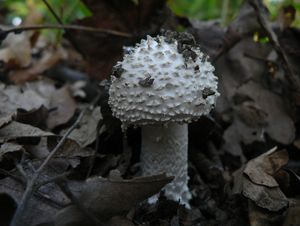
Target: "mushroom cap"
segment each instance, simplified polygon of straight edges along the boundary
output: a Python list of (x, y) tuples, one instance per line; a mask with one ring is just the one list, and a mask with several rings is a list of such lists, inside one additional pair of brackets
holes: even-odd
[(217, 90), (218, 78), (213, 74), (214, 68), (197, 46), (183, 44), (174, 38), (170, 39), (163, 36), (152, 37), (148, 36), (146, 40), (142, 40), (129, 53), (124, 55), (123, 61), (118, 62), (114, 68), (111, 78), (111, 85), (109, 91), (109, 103), (114, 116), (118, 118), (126, 125), (140, 125), (173, 122), (183, 123), (198, 119), (202, 115), (208, 114), (213, 107), (219, 94)]

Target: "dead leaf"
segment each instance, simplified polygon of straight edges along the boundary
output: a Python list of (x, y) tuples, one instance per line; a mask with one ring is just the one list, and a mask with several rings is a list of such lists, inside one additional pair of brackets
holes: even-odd
[(257, 185), (255, 184), (246, 177), (244, 177), (243, 180), (243, 189), (242, 194), (246, 197), (255, 202), (256, 205), (263, 208), (267, 209), (270, 211), (279, 211), (283, 209), (288, 207), (289, 203), (288, 199), (287, 198), (280, 189), (279, 187), (275, 187), (269, 188), (261, 185)]
[(262, 155), (250, 161), (243, 167), (235, 173), (234, 180), (234, 185), (233, 192), (242, 194), (246, 197), (253, 201), (257, 206), (261, 207), (270, 211), (279, 211), (289, 206), (289, 202), (285, 195), (280, 189), (278, 184), (273, 176), (282, 166), (286, 164), (288, 160), (288, 156), (287, 151), (283, 150), (277, 150), (275, 148)]
[(34, 127), (30, 125), (25, 124), (14, 121), (12, 121), (12, 122), (5, 126), (0, 129), (0, 144), (1, 142), (3, 143), (7, 141), (15, 140), (18, 138), (22, 138), (26, 137), (31, 138), (37, 138), (50, 136), (54, 136), (56, 135), (50, 132), (46, 132), (36, 127)]
[(3, 46), (4, 45), (8, 46), (6, 48), (0, 49), (0, 60), (6, 63), (10, 62), (8, 61), (12, 61), (15, 63), (16, 67), (24, 67), (28, 66), (31, 62), (31, 46), (29, 38), (29, 33), (27, 32), (21, 32), (23, 33), (19, 34), (10, 33), (3, 42)]
[(54, 109), (49, 114), (49, 116), (47, 120), (47, 124), (48, 128), (52, 129), (56, 127), (57, 126), (67, 123), (73, 116), (75, 112), (76, 108), (76, 103), (74, 99), (71, 94), (70, 88), (67, 85), (55, 91), (51, 96), (49, 106), (50, 109)]
[(263, 185), (269, 187), (278, 187), (278, 184), (274, 177), (277, 171), (287, 164), (289, 158), (286, 150), (276, 150), (277, 148), (276, 147), (252, 160), (249, 161), (246, 165), (244, 172), (250, 179), (254, 183), (259, 185)]
[(33, 109), (39, 109), (42, 105), (49, 109), (49, 98), (55, 90), (54, 83), (49, 80), (45, 79), (43, 80), (37, 81), (18, 86), (14, 85), (9, 85), (7, 86), (0, 84), (0, 117), (5, 116), (13, 114), (18, 108), (23, 109), (29, 111)]
[(80, 147), (85, 147), (94, 142), (96, 138), (97, 132), (97, 126), (99, 122), (102, 118), (100, 107), (97, 107), (92, 110), (88, 110), (81, 121), (79, 125), (79, 128), (74, 129), (70, 135), (69, 137), (74, 140), (82, 146)]
[(28, 68), (12, 71), (9, 75), (9, 79), (16, 84), (22, 84), (26, 82), (26, 81), (30, 81), (35, 80), (41, 75), (48, 69), (49, 69), (58, 63), (58, 62), (66, 57), (63, 49), (62, 48), (58, 48), (58, 50), (50, 51), (52, 50), (47, 50), (40, 60), (34, 63), (34, 65)]
[(17, 109), (15, 120), (18, 122), (31, 125), (45, 130), (46, 126), (45, 122), (48, 116), (48, 109), (42, 105), (37, 109), (33, 109), (29, 111), (27, 111), (23, 109)]
[(293, 120), (289, 116), (287, 111), (287, 107), (285, 106), (281, 97), (264, 88), (263, 86), (258, 83), (250, 81), (250, 82), (246, 83), (240, 87), (237, 91), (238, 94), (247, 96), (253, 99), (255, 103), (263, 112), (267, 113), (265, 120), (267, 124), (265, 128), (270, 137), (276, 141), (283, 144), (289, 144), (294, 140), (295, 136), (295, 128)]
[(283, 219), (284, 221), (285, 214), (279, 214), (262, 209), (257, 206), (252, 202), (249, 199), (248, 204), (248, 213), (250, 226), (267, 226), (282, 225)]
[(12, 121), (12, 115), (8, 115), (4, 117), (0, 117), (0, 129), (4, 126)]
[(21, 151), (23, 148), (23, 146), (15, 143), (5, 143), (1, 145), (0, 148), (0, 162), (2, 159), (3, 155), (5, 155), (5, 154), (10, 152)]
[[(81, 148), (80, 144), (74, 140), (70, 138), (69, 138), (67, 139), (66, 139), (62, 147), (58, 150), (57, 155), (57, 157), (65, 158), (80, 157), (86, 157), (92, 155), (93, 153), (91, 150), (87, 149)], [(47, 138), (47, 146), (50, 151), (56, 146), (61, 138), (61, 136), (52, 136)]]
[(232, 98), (239, 99), (243, 97), (242, 101), (237, 103), (234, 107), (233, 120), (232, 124), (226, 129), (223, 136), (225, 141), (223, 149), (236, 156), (240, 156), (244, 162), (245, 160), (241, 146), (240, 144), (249, 145), (255, 142), (265, 143), (266, 142), (265, 138), (267, 133), (273, 140), (283, 144), (289, 144), (295, 139), (295, 126), (293, 121), (289, 115), (286, 107), (281, 97), (268, 90), (258, 83), (251, 81), (249, 81), (238, 88)]
[[(89, 179), (84, 183), (79, 199), (80, 203), (88, 210), (98, 218), (105, 221), (110, 219), (111, 217), (119, 215), (129, 210), (135, 205), (160, 191), (160, 189), (172, 180), (172, 177), (167, 177), (164, 175), (158, 175), (154, 176), (135, 178), (131, 180), (114, 180), (97, 177)], [(80, 212), (75, 206), (70, 206), (58, 212), (55, 222), (55, 226), (65, 226), (69, 224), (61, 224), (62, 220), (71, 221), (80, 225), (79, 223), (87, 221), (82, 214), (75, 222), (67, 217), (71, 215), (75, 216), (80, 216)]]
[(299, 216), (300, 208), (300, 201), (299, 199), (295, 199), (290, 201), (291, 204), (287, 212), (287, 215), (283, 224), (283, 226), (300, 226), (300, 214)]
[[(55, 200), (51, 200), (52, 196), (48, 193), (41, 196), (34, 196), (30, 201), (26, 212), (22, 218), (24, 225), (35, 225), (39, 223), (43, 223), (48, 221), (52, 219), (55, 214), (56, 214), (63, 204), (63, 198), (58, 196), (58, 193), (51, 193), (57, 195), (57, 200), (61, 200), (58, 202)], [(8, 177), (0, 180), (0, 192), (9, 195), (17, 204), (21, 200), (24, 190), (24, 186), (18, 182)], [(0, 207), (3, 208), (3, 206)]]
[(172, 181), (173, 177), (167, 177), (164, 175), (155, 175), (157, 176), (141, 177), (134, 178), (131, 180), (108, 180), (100, 177), (87, 180), (87, 181), (80, 197), (81, 202), (97, 216), (103, 219), (107, 219), (113, 216), (120, 214), (125, 211), (127, 211), (134, 205), (159, 192), (161, 188), (171, 181)]

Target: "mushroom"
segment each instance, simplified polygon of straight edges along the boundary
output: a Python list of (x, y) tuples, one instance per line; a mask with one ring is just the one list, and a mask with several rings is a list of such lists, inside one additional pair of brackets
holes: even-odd
[(208, 114), (213, 107), (219, 94), (217, 90), (218, 78), (213, 74), (214, 68), (195, 43), (193, 36), (187, 33), (179, 33), (167, 31), (164, 36), (151, 37), (147, 36), (147, 40), (142, 40), (129, 53), (124, 55), (123, 60), (117, 63), (113, 71), (119, 73), (113, 73), (111, 77), (111, 85), (109, 91), (109, 103), (114, 116), (120, 119), (125, 129), (128, 125), (140, 126), (142, 130), (142, 147), (140, 157), (141, 167), (143, 175), (149, 175), (165, 173), (169, 176), (175, 176), (174, 180), (164, 188), (165, 195), (171, 199), (180, 202), (188, 207), (191, 196), (188, 187), (188, 123), (197, 120), (200, 116)]

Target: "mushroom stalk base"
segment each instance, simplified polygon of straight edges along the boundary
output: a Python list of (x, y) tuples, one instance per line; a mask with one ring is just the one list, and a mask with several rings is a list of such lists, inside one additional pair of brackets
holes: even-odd
[(163, 126), (142, 126), (142, 139), (141, 164), (143, 175), (152, 175), (161, 173), (165, 173), (169, 176), (174, 176), (175, 178), (171, 183), (164, 187), (165, 195), (172, 200), (179, 201), (189, 207), (188, 201), (192, 198), (187, 185), (188, 181), (188, 128), (187, 124), (170, 123)]

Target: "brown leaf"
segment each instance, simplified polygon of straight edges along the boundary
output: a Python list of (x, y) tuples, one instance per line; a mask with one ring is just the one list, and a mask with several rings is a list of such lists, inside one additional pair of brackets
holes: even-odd
[(234, 184), (233, 193), (240, 193), (254, 202), (257, 206), (261, 207), (270, 211), (278, 211), (288, 207), (289, 201), (279, 187), (278, 183), (276, 181), (273, 176), (282, 166), (286, 164), (288, 160), (288, 156), (287, 151), (283, 150), (278, 150), (278, 151), (274, 148), (260, 156), (250, 161), (238, 171), (235, 173), (234, 180)]
[(271, 188), (255, 184), (246, 177), (243, 177), (243, 189), (242, 194), (246, 197), (255, 202), (256, 205), (263, 208), (267, 209), (270, 211), (279, 211), (283, 209), (288, 207), (289, 203), (288, 199), (286, 197), (280, 189), (279, 187), (273, 187)]
[(290, 206), (288, 210), (287, 215), (284, 222), (283, 226), (300, 226), (300, 214), (299, 216), (300, 208), (300, 201), (299, 199), (295, 199), (291, 201), (292, 204)]
[(102, 219), (106, 219), (112, 216), (120, 214), (125, 211), (127, 211), (134, 205), (159, 192), (162, 187), (168, 183), (172, 181), (173, 177), (167, 177), (164, 175), (155, 175), (157, 176), (140, 177), (134, 178), (131, 180), (110, 180), (102, 178), (94, 178), (87, 180), (87, 181), (80, 197), (81, 202), (84, 203), (84, 206)]
[(32, 125), (32, 126), (44, 129), (46, 126), (45, 127), (45, 122), (48, 116), (48, 110), (45, 106), (41, 105), (38, 109), (33, 109), (29, 111), (23, 110), (25, 109), (17, 109), (17, 114), (16, 112), (15, 120), (21, 123)]
[(232, 97), (235, 101), (239, 100), (234, 107), (233, 121), (231, 125), (225, 130), (224, 135), (225, 144), (222, 146), (226, 151), (236, 156), (240, 156), (243, 160), (243, 152), (241, 148), (241, 144), (248, 145), (257, 142), (265, 143), (266, 132), (273, 140), (283, 144), (289, 144), (295, 139), (295, 126), (281, 97), (273, 93), (257, 82), (249, 81), (238, 88), (235, 92)]
[(15, 67), (24, 67), (28, 66), (31, 62), (31, 46), (29, 38), (29, 34), (28, 32), (24, 32), (20, 34), (18, 34), (10, 33), (5, 40), (3, 44), (7, 45), (7, 47), (2, 49), (0, 49), (0, 60), (6, 63), (10, 62), (8, 61), (12, 61), (15, 63)]
[[(92, 155), (93, 152), (90, 150), (81, 148), (79, 144), (74, 140), (70, 138), (69, 138), (67, 139), (66, 139), (63, 146), (58, 150), (57, 155), (59, 157), (66, 157), (64, 158), (73, 157), (79, 157), (77, 156), (86, 157)], [(58, 143), (61, 138), (61, 136), (52, 136), (47, 138), (47, 144), (48, 150), (52, 150)]]
[[(45, 200), (50, 197), (52, 198), (52, 195), (57, 195), (56, 200), (60, 200), (61, 203), (63, 199), (62, 194), (57, 192), (53, 192), (52, 194), (48, 193), (43, 195), (46, 199), (43, 199), (43, 196), (35, 196), (30, 200), (27, 210), (24, 214), (22, 218), (24, 225), (37, 225), (35, 224), (46, 222), (52, 219), (55, 214), (56, 214), (60, 207), (59, 207), (58, 203), (50, 201), (50, 202)], [(24, 185), (12, 179), (13, 178), (6, 177), (0, 181), (0, 193), (9, 195), (17, 204), (21, 200), (24, 189)], [(2, 205), (1, 208), (5, 208)], [(65, 204), (64, 202), (60, 204)]]
[[(79, 197), (79, 201), (84, 207), (98, 218), (102, 220), (108, 220), (112, 217), (123, 213), (130, 210), (135, 205), (160, 191), (160, 189), (172, 180), (174, 178), (161, 175), (157, 175), (153, 176), (135, 178), (131, 180), (114, 180), (97, 177), (89, 179), (84, 184)], [(70, 221), (79, 225), (80, 222), (85, 222), (87, 221), (77, 208), (74, 206), (70, 206), (60, 211), (56, 217), (55, 226), (65, 226), (69, 224), (61, 224), (62, 220), (66, 221)], [(75, 215), (77, 216), (77, 220), (68, 219), (68, 216)]]
[(267, 226), (282, 225), (283, 219), (284, 221), (285, 214), (279, 214), (275, 212), (271, 212), (263, 209), (257, 206), (253, 202), (249, 201), (248, 204), (248, 210), (249, 220), (250, 226)]
[(64, 56), (62, 55), (64, 54), (62, 49), (58, 49), (61, 51), (57, 51), (53, 52), (49, 50), (47, 50), (43, 57), (32, 66), (28, 68), (12, 71), (9, 76), (9, 79), (16, 84), (22, 84), (28, 81), (36, 80), (38, 76), (39, 76), (47, 70), (55, 65), (61, 60), (62, 60)]
[(278, 187), (278, 184), (274, 178), (275, 173), (285, 165), (287, 164), (289, 158), (286, 150), (275, 150), (278, 148), (274, 148), (269, 151), (252, 160), (249, 161), (246, 165), (244, 172), (250, 179), (254, 183), (259, 185), (263, 185), (269, 187)]
[(76, 108), (76, 103), (74, 99), (71, 94), (70, 88), (67, 85), (55, 91), (51, 96), (50, 100), (49, 109), (55, 109), (49, 113), (49, 116), (47, 120), (47, 124), (48, 128), (52, 129), (56, 127), (57, 126), (67, 123), (73, 116), (75, 112)]
[(0, 142), (3, 142), (1, 143), (8, 141), (15, 140), (18, 138), (22, 138), (26, 137), (33, 138), (37, 137), (37, 138), (41, 137), (50, 136), (54, 136), (56, 135), (50, 132), (46, 132), (36, 127), (34, 127), (30, 125), (25, 124), (14, 121), (5, 126), (0, 129)]
[(287, 109), (281, 97), (264, 88), (260, 84), (250, 81), (240, 87), (237, 91), (237, 93), (250, 97), (255, 103), (262, 112), (269, 113), (265, 116), (265, 120), (267, 124), (265, 128), (270, 137), (276, 141), (285, 144), (289, 144), (294, 140), (295, 136), (295, 127), (293, 121), (288, 114)]
[(13, 114), (18, 108), (23, 109), (29, 111), (33, 109), (38, 109), (42, 105), (49, 109), (49, 97), (55, 90), (54, 83), (49, 80), (41, 80), (33, 82), (18, 86), (14, 85), (10, 85), (6, 86), (0, 84), (0, 117)]
[(100, 111), (100, 107), (98, 107), (92, 110), (88, 110), (81, 121), (79, 126), (80, 127), (73, 130), (69, 137), (70, 138), (74, 140), (82, 146), (80, 147), (85, 147), (95, 141), (97, 133), (96, 134), (97, 126), (97, 125), (102, 118), (102, 116)]

